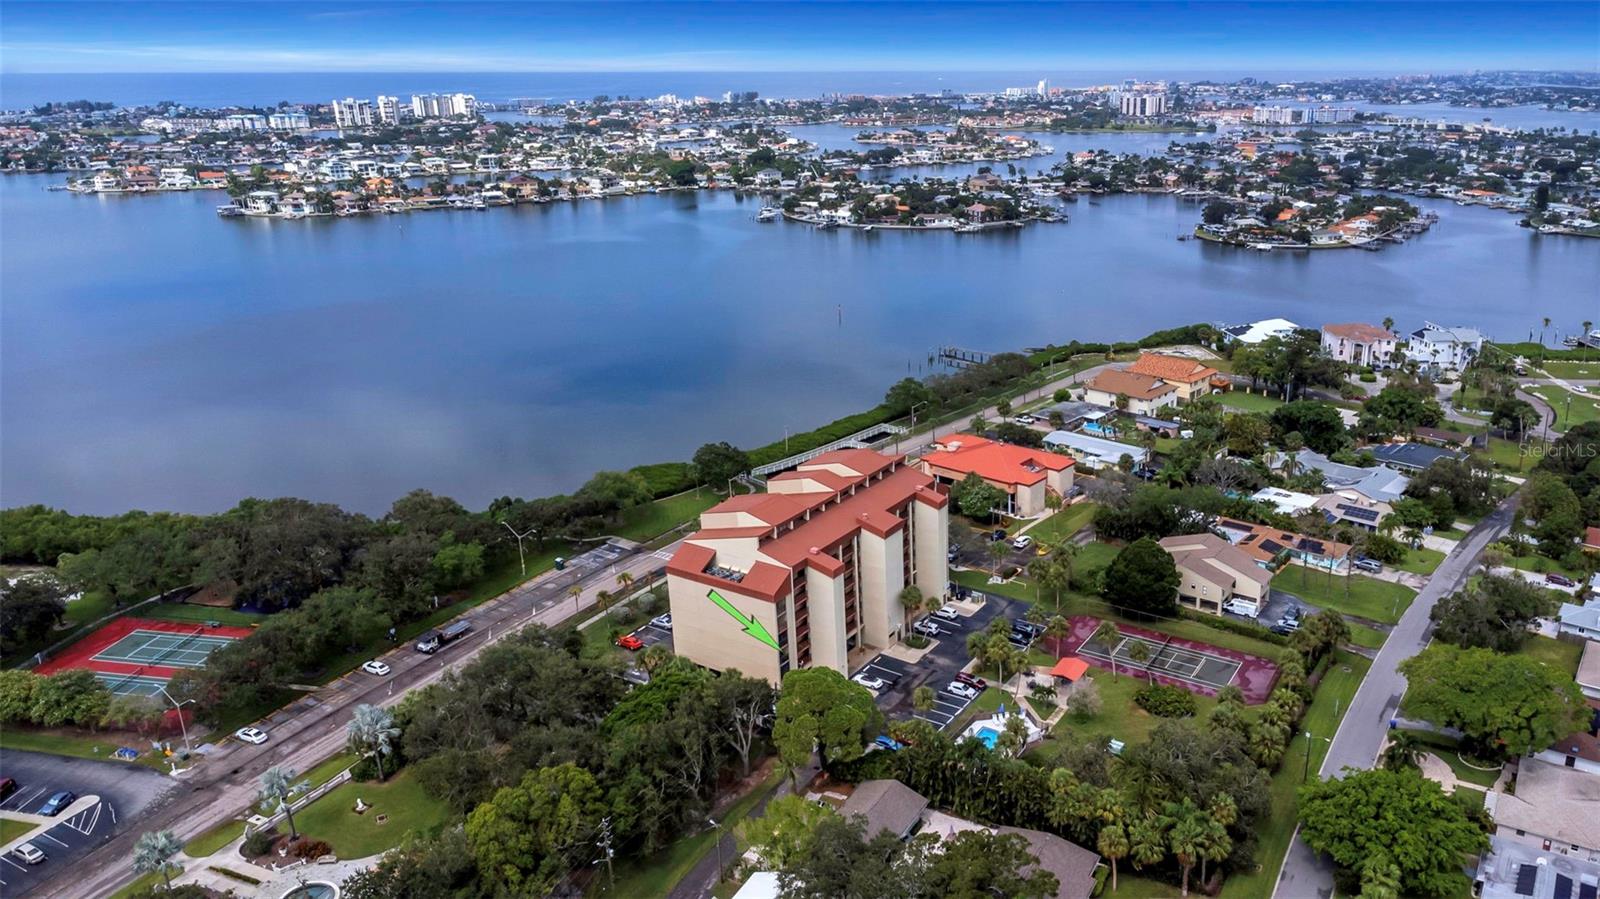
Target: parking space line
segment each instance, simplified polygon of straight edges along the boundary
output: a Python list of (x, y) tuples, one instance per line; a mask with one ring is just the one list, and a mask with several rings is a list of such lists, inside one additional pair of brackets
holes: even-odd
[(50, 832), (46, 832), (39, 835), (42, 839), (48, 839), (56, 843), (64, 848), (71, 848), (69, 844), (60, 840), (53, 836), (52, 836)]
[(25, 795), (27, 797), (19, 799), (17, 806), (17, 811), (23, 807), (28, 805), (39, 797), (45, 794), (47, 788), (41, 787), (36, 789), (32, 792)]
[[(13, 861), (8, 857), (4, 856), (0, 856), (0, 860), (2, 860), (13, 867), (18, 869), (18, 870), (26, 872), (27, 869), (21, 865)], [(4, 883), (1, 880), (0, 883)]]

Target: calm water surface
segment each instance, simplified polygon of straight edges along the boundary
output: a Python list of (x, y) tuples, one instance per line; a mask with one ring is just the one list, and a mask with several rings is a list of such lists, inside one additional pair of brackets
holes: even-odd
[[(1000, 234), (818, 232), (798, 225), (753, 223), (759, 200), (725, 194), (678, 194), (507, 209), (300, 222), (218, 220), (218, 192), (93, 198), (43, 191), (60, 177), (0, 177), (0, 505), (43, 502), (91, 513), (146, 508), (217, 511), (246, 495), (298, 495), (374, 512), (415, 486), (450, 494), (477, 508), (498, 495), (538, 495), (572, 488), (596, 469), (683, 458), (708, 439), (756, 445), (872, 405), (895, 377), (926, 372), (929, 350), (944, 342), (991, 350), (1079, 339), (1127, 338), (1194, 320), (1232, 323), (1279, 315), (1307, 324), (1393, 316), (1403, 328), (1429, 320), (1476, 325), (1499, 337), (1525, 338), (1547, 314), (1565, 334), (1600, 316), (1600, 242), (1534, 237), (1503, 213), (1431, 203), (1445, 218), (1429, 235), (1383, 252), (1259, 253), (1174, 240), (1193, 226), (1199, 209), (1166, 197), (1116, 197), (1070, 205), (1071, 223)], [(1063, 152), (1076, 136), (1047, 136)]]

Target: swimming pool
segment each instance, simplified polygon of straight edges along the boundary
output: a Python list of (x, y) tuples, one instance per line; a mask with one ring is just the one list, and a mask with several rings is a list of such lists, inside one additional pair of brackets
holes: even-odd
[(988, 727), (981, 727), (975, 732), (974, 736), (988, 748), (992, 750), (996, 747), (999, 734), (998, 730)]

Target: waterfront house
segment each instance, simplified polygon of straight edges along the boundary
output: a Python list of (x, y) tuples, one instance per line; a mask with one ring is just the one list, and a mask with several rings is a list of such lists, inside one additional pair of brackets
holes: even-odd
[(1388, 330), (1381, 327), (1360, 323), (1326, 324), (1322, 327), (1322, 349), (1336, 360), (1362, 366), (1384, 367), (1391, 364), (1398, 337)]
[(1117, 442), (1087, 434), (1057, 430), (1049, 433), (1043, 439), (1047, 447), (1072, 456), (1077, 463), (1093, 470), (1118, 467), (1125, 456), (1135, 468), (1147, 463), (1149, 454), (1144, 448), (1136, 445)]
[(258, 215), (268, 215), (277, 213), (278, 201), (278, 193), (268, 190), (260, 190), (247, 193), (243, 199), (243, 208), (247, 214)]
[(1257, 564), (1254, 559), (1215, 533), (1163, 537), (1158, 544), (1172, 556), (1180, 576), (1178, 593), (1181, 603), (1202, 612), (1219, 616), (1224, 609), (1255, 618), (1270, 592), (1271, 573)]
[(1137, 415), (1156, 415), (1158, 410), (1176, 405), (1179, 396), (1177, 388), (1158, 377), (1107, 368), (1098, 374), (1086, 384), (1084, 398), (1088, 402), (1125, 409)]
[(1486, 338), (1476, 329), (1465, 327), (1449, 327), (1427, 322), (1410, 335), (1406, 351), (1407, 358), (1425, 365), (1433, 365), (1446, 370), (1462, 370), (1478, 355)]
[(1074, 458), (1044, 450), (993, 441), (970, 434), (959, 434), (939, 441), (918, 461), (923, 470), (933, 476), (940, 487), (945, 489), (974, 473), (1006, 494), (1004, 513), (1026, 518), (1036, 516), (1045, 512), (1047, 492), (1065, 497), (1072, 487)]
[(1285, 338), (1293, 334), (1300, 326), (1288, 320), (1280, 318), (1272, 318), (1251, 323), (1232, 326), (1222, 329), (1222, 332), (1229, 341), (1249, 345), (1259, 344), (1271, 337)]
[(1130, 373), (1158, 378), (1177, 389), (1178, 400), (1186, 401), (1211, 392), (1213, 379), (1218, 377), (1219, 373), (1216, 369), (1188, 357), (1156, 353), (1143, 353), (1134, 364), (1126, 370)]

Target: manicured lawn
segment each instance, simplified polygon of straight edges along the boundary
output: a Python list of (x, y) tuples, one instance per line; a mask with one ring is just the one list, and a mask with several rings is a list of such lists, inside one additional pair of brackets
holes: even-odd
[(306, 772), (300, 773), (295, 780), (308, 782), (311, 787), (319, 786), (358, 761), (358, 757), (355, 753), (344, 752), (324, 761)]
[(1460, 757), (1458, 749), (1458, 741), (1446, 736), (1427, 731), (1407, 729), (1407, 732), (1413, 734), (1426, 751), (1438, 757), (1450, 767), (1456, 778), (1485, 788), (1493, 786), (1499, 775), (1499, 769), (1485, 770), (1467, 765)]
[(622, 523), (616, 530), (616, 535), (636, 541), (646, 541), (684, 523), (695, 520), (704, 511), (725, 497), (708, 488), (699, 488), (630, 509), (624, 514)]
[(1269, 413), (1283, 404), (1281, 400), (1259, 394), (1245, 393), (1241, 391), (1233, 391), (1221, 394), (1218, 398), (1221, 404), (1232, 409), (1249, 412)]
[(1573, 379), (1586, 380), (1600, 379), (1600, 354), (1596, 354), (1597, 358), (1593, 361), (1553, 361), (1545, 363), (1542, 368), (1551, 375), (1565, 379)]
[[(671, 845), (645, 858), (623, 857), (615, 865), (615, 883), (609, 886), (604, 876), (596, 877), (588, 895), (627, 897), (665, 896), (709, 853), (714, 851), (723, 829), (733, 833), (739, 823), (746, 819), (760, 800), (772, 793), (781, 781), (782, 775), (775, 772), (767, 781), (728, 807), (718, 821), (723, 827), (715, 830), (708, 827), (699, 833), (680, 839)], [(734, 858), (727, 858), (724, 863), (732, 862)]]
[(35, 829), (38, 825), (32, 823), (4, 817), (0, 817), (0, 844), (4, 844), (19, 838)]
[[(1070, 713), (1064, 716), (1052, 730), (1052, 737), (1065, 738), (1081, 741), (1086, 738), (1110, 737), (1132, 744), (1145, 741), (1153, 727), (1161, 720), (1134, 704), (1134, 696), (1145, 684), (1145, 680), (1123, 673), (1113, 676), (1110, 671), (1091, 667), (1089, 674), (1098, 689), (1102, 704), (1102, 712), (1083, 721)], [(1197, 695), (1197, 718), (1204, 720), (1216, 703), (1216, 699)], [(1046, 757), (1051, 751), (1051, 743), (1047, 740), (1034, 751)]]
[(1521, 647), (1521, 653), (1545, 663), (1568, 675), (1576, 675), (1584, 647), (1581, 641), (1560, 640), (1540, 635), (1530, 635)]
[(1523, 571), (1537, 573), (1556, 573), (1563, 574), (1581, 583), (1587, 580), (1589, 575), (1584, 572), (1572, 569), (1557, 561), (1536, 553), (1531, 552), (1526, 556), (1506, 558), (1504, 563), (1508, 566)]
[[(427, 834), (443, 825), (451, 816), (445, 804), (426, 795), (407, 769), (383, 782), (349, 782), (337, 788), (296, 814), (296, 825), (301, 832), (327, 842), (341, 859), (360, 858), (376, 854), (400, 844), (412, 832)], [(357, 815), (353, 809), (357, 797), (373, 807)], [(388, 815), (384, 823), (378, 824), (379, 815)]]
[[(169, 768), (158, 755), (148, 749), (148, 742), (134, 736), (124, 735), (114, 738), (108, 735), (87, 735), (37, 730), (9, 725), (0, 729), (0, 748), (30, 751), (105, 761), (111, 760), (111, 753), (121, 746), (126, 745), (139, 750), (141, 754), (133, 764), (139, 764), (165, 772)], [(125, 736), (125, 742), (119, 742)]]
[[(1268, 818), (1256, 827), (1260, 839), (1256, 857), (1262, 868), (1256, 873), (1231, 875), (1220, 894), (1227, 899), (1268, 899), (1272, 894), (1297, 821), (1296, 793), (1308, 764), (1313, 777), (1326, 753), (1328, 745), (1324, 740), (1332, 737), (1370, 665), (1369, 660), (1341, 650), (1323, 678), (1296, 734), (1291, 740), (1279, 769), (1270, 781), (1271, 804)], [(1308, 750), (1307, 730), (1311, 733), (1309, 762), (1306, 754)]]
[(1338, 610), (1342, 613), (1386, 623), (1396, 623), (1415, 596), (1415, 591), (1402, 585), (1361, 575), (1332, 576), (1296, 565), (1289, 565), (1272, 579), (1271, 587), (1293, 594), (1316, 606)]
[[(1592, 396), (1587, 396), (1567, 391), (1557, 385), (1530, 387), (1530, 391), (1542, 397), (1549, 402), (1557, 417), (1553, 427), (1557, 430), (1565, 431), (1576, 425), (1588, 422), (1600, 421), (1600, 404)], [(1568, 403), (1570, 397), (1570, 409)]]
[(1386, 633), (1358, 624), (1350, 624), (1351, 640), (1353, 644), (1364, 648), (1375, 649), (1381, 648), (1387, 637)]
[(225, 822), (210, 829), (191, 840), (183, 847), (183, 852), (193, 858), (200, 859), (214, 854), (242, 835), (245, 825), (243, 821), (234, 820)]
[(157, 603), (139, 610), (138, 617), (159, 620), (195, 622), (201, 623), (215, 621), (225, 625), (247, 627), (264, 621), (268, 616), (264, 614), (238, 611), (230, 608), (178, 603)]
[[(1007, 692), (992, 686), (987, 688), (959, 715), (945, 729), (946, 733), (952, 736), (959, 735), (972, 721), (995, 713), (1003, 702), (1012, 707), (1017, 701)], [(995, 679), (995, 672), (991, 670), (980, 675), (992, 681)]]
[(1092, 520), (1098, 507), (1094, 503), (1083, 502), (1065, 508), (1031, 528), (1026, 532), (1040, 543), (1049, 546), (1053, 546), (1076, 533)]
[(1480, 451), (1480, 456), (1486, 455), (1489, 461), (1501, 470), (1514, 473), (1528, 471), (1537, 460), (1527, 453), (1523, 444), (1513, 440), (1491, 437), (1489, 441), (1486, 453)]
[(1395, 567), (1408, 572), (1425, 575), (1432, 574), (1445, 558), (1445, 554), (1436, 550), (1424, 548), (1416, 548), (1408, 551), (1406, 559)]
[(126, 899), (139, 894), (150, 888), (158, 886), (163, 882), (161, 877), (158, 873), (152, 872), (140, 876), (126, 886), (112, 894), (109, 899)]

